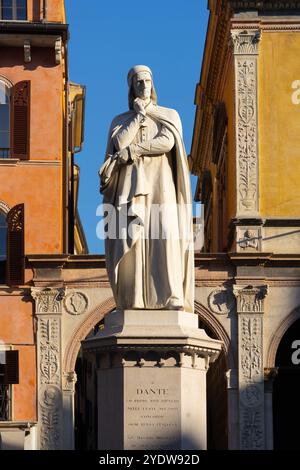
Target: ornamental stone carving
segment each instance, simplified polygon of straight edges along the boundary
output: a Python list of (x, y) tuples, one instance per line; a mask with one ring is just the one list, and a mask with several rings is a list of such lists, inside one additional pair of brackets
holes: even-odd
[(66, 310), (69, 314), (75, 315), (79, 315), (84, 313), (87, 310), (89, 302), (88, 301), (88, 297), (84, 294), (80, 292), (73, 292), (68, 294), (67, 294), (64, 300), (64, 306)]
[(246, 31), (232, 31), (232, 38), (234, 49), (234, 55), (258, 55), (258, 45), (261, 38), (261, 31), (259, 30), (254, 31), (250, 31), (244, 30)]
[(242, 230), (238, 230), (238, 250), (241, 251), (260, 251), (261, 241), (261, 234), (260, 229), (246, 229), (245, 231), (244, 227)]
[(40, 389), (39, 410), (39, 419), (41, 424), (40, 433), (40, 448), (44, 450), (56, 450), (62, 448), (60, 443), (61, 437), (60, 432), (62, 425), (61, 413), (62, 405), (62, 396), (60, 388), (54, 385), (46, 385)]
[(238, 327), (238, 354), (239, 370), (238, 374), (239, 396), (240, 430), (240, 448), (246, 450), (255, 450), (264, 449), (264, 381), (263, 358), (263, 325), (264, 299), (268, 291), (268, 286), (234, 286), (234, 293), (237, 299)]
[(41, 290), (32, 288), (31, 292), (31, 296), (35, 299), (35, 314), (56, 314), (61, 313), (61, 301), (64, 296), (64, 289), (45, 289)]
[(73, 392), (75, 392), (75, 385), (77, 381), (77, 375), (75, 371), (72, 371), (68, 372), (64, 372), (63, 375), (63, 385), (62, 387), (64, 391)]
[(59, 319), (51, 318), (52, 319), (40, 319), (39, 323), (40, 337), (40, 361), (41, 383), (45, 383), (60, 384), (60, 359), (59, 355), (60, 351), (59, 349), (60, 341), (60, 323)]
[(238, 286), (234, 286), (234, 294), (237, 299), (237, 313), (263, 313), (263, 300), (268, 292), (268, 286), (259, 286), (255, 287), (251, 286), (244, 287), (242, 288)]
[(235, 91), (236, 113), (236, 133), (237, 185), (238, 190), (237, 207), (237, 212), (238, 216), (247, 215), (255, 215), (259, 212), (258, 189), (258, 128), (257, 95), (257, 65), (258, 45), (260, 38), (260, 31), (257, 30), (253, 31), (232, 31), (232, 37), (235, 59)]
[(37, 320), (37, 361), (39, 365), (38, 370), (38, 408), (39, 446), (41, 450), (52, 450), (61, 449), (61, 444), (62, 436), (61, 432), (62, 426), (62, 388), (61, 365), (61, 313), (62, 309), (61, 305), (64, 294), (64, 289), (43, 289), (33, 288), (31, 294), (35, 301), (35, 313)]
[(223, 315), (229, 314), (235, 305), (235, 298), (231, 291), (226, 289), (216, 289), (211, 292), (208, 298), (208, 304), (211, 311), (216, 314)]

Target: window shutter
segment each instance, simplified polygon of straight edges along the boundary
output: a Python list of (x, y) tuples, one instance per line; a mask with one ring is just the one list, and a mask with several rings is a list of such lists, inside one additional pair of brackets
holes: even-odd
[(21, 81), (12, 88), (11, 103), (11, 158), (16, 158), (25, 160), (29, 158), (30, 134), (30, 81)]
[(7, 285), (24, 285), (24, 279), (25, 260), (24, 253), (24, 204), (19, 204), (11, 209), (7, 216), (7, 224), (8, 228), (7, 233)]
[(6, 351), (5, 358), (6, 356), (6, 360), (4, 376), (4, 384), (18, 384), (19, 382), (19, 351)]

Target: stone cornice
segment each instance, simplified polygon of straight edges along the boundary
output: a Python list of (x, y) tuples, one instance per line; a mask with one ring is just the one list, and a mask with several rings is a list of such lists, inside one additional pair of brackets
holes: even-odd
[(45, 268), (48, 267), (61, 267), (65, 269), (90, 268), (96, 267), (99, 268), (105, 268), (105, 255), (69, 255), (65, 254), (49, 255), (29, 254), (26, 256), (27, 264), (33, 267)]
[[(221, 0), (217, 2), (210, 2), (209, 6), (211, 10), (207, 32), (200, 82), (197, 86), (196, 93), (195, 102), (197, 106), (191, 154), (191, 172), (200, 176), (202, 168), (206, 166), (211, 140), (214, 106), (220, 97), (225, 74), (226, 65), (228, 61), (229, 49), (228, 40), (230, 25), (230, 12), (229, 5), (227, 0)], [(201, 155), (201, 163), (199, 159)]]
[(294, 11), (300, 8), (300, 1), (290, 0), (248, 0), (227, 0), (234, 12), (246, 10), (247, 11), (252, 9), (261, 11), (263, 10), (267, 11), (288, 10)]

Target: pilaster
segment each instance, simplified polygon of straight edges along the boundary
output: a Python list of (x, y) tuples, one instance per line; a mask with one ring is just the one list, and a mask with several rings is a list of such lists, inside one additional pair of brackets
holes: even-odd
[(245, 287), (236, 285), (234, 288), (234, 293), (237, 299), (238, 329), (238, 370), (239, 408), (240, 444), (239, 448), (242, 450), (260, 450), (265, 449), (264, 384), (263, 353), (263, 327), (264, 299), (268, 290), (266, 285), (260, 286), (247, 286)]
[(259, 161), (258, 138), (258, 116), (257, 87), (258, 79), (257, 75), (258, 47), (261, 35), (260, 30), (232, 30), (231, 32), (233, 47), (235, 74), (235, 81), (236, 153), (236, 185), (237, 189), (236, 200), (236, 218), (253, 218), (258, 216), (259, 212)]
[(62, 405), (62, 384), (61, 361), (61, 323), (62, 301), (64, 294), (64, 289), (52, 289), (48, 288), (44, 289), (33, 288), (30, 293), (35, 301), (35, 317), (37, 321), (37, 362), (38, 366), (37, 373), (38, 399), (38, 429), (39, 449), (44, 450), (57, 450), (62, 448), (62, 436), (63, 432), (62, 417), (63, 406)]

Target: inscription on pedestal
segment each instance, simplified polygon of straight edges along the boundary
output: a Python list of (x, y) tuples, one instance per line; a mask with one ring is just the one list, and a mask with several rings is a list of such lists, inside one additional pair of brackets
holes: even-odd
[(146, 386), (133, 386), (128, 390), (125, 408), (125, 419), (127, 432), (125, 436), (127, 449), (176, 449), (180, 443), (180, 407), (179, 390), (175, 388), (154, 385)]

